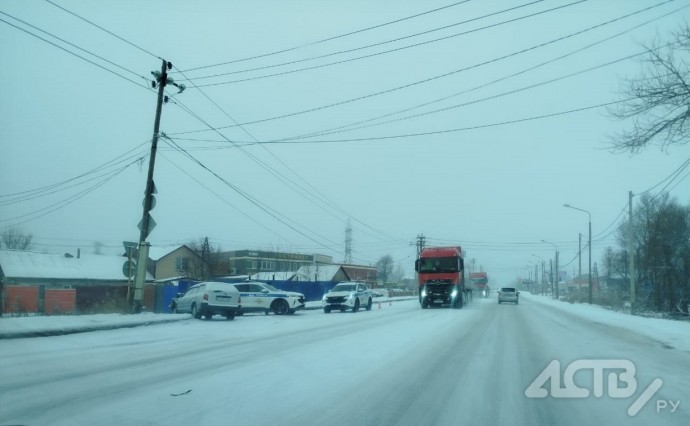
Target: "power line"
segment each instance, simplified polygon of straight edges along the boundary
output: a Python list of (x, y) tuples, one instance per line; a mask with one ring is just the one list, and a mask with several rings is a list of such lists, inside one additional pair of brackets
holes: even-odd
[(13, 224), (8, 226), (14, 226), (28, 222), (39, 218), (63, 208), (72, 203), (82, 198), (88, 194), (114, 178), (136, 162), (135, 161), (115, 171), (90, 187), (82, 191), (63, 200), (48, 206), (23, 215), (4, 219), (0, 219), (0, 223), (26, 218), (25, 220)]
[(229, 81), (224, 82), (210, 83), (199, 85), (197, 87), (206, 87), (231, 84), (291, 74), (298, 72), (322, 68), (368, 58), (399, 51), (432, 43), (460, 36), (514, 22), (568, 7), (584, 2), (589, 0), (577, 0), (575, 2), (553, 8), (517, 18), (512, 19), (456, 34), (437, 39), (426, 41), (389, 50), (330, 63), (313, 66), (287, 71), (272, 74)]
[[(403, 85), (353, 98), (348, 99), (329, 104), (289, 113), (257, 120), (241, 123), (243, 125), (256, 124), (305, 114), (319, 111), (363, 100), (405, 89), (440, 79), (491, 64), (541, 48), (610, 24), (614, 22), (644, 11), (648, 9), (642, 9), (627, 15), (621, 16), (605, 22), (538, 44), (495, 58), (446, 73), (419, 80)], [(199, 129), (190, 131), (170, 133), (176, 135), (203, 132), (209, 129)], [(217, 129), (225, 129), (237, 126), (235, 125), (217, 127)], [(651, 7), (656, 7), (673, 0), (667, 1)], [(672, 12), (676, 12), (681, 9)]]
[[(265, 213), (272, 217), (279, 222), (311, 241), (325, 248), (333, 249), (333, 246), (327, 246), (310, 235), (297, 228), (297, 226), (307, 229), (305, 227), (288, 218), (276, 210), (262, 203), (235, 185), (223, 178), (195, 157), (175, 143), (171, 138), (167, 137), (170, 142), (178, 148), (178, 150), (199, 166), (208, 172), (245, 199)], [(328, 241), (336, 247), (337, 243), (330, 241), (326, 238), (314, 233), (316, 235), (324, 241)], [(288, 220), (293, 223), (288, 223)]]
[[(232, 204), (225, 198), (211, 189), (199, 180), (194, 177), (188, 172), (163, 154), (160, 155), (175, 167), (220, 200), (241, 214), (246, 218), (263, 228), (278, 237), (287, 240), (287, 239), (277, 233), (271, 228), (263, 224), (253, 217)], [(175, 145), (166, 136), (162, 139), (177, 152), (182, 152), (180, 147)]]
[[(218, 77), (268, 69), (310, 61), (353, 52), (383, 45), (419, 36), (465, 24), (525, 7), (541, 2), (546, 0), (536, 0), (527, 3), (488, 14), (447, 25), (409, 35), (367, 45), (338, 51), (316, 56), (269, 65), (211, 75), (201, 76), (190, 78), (194, 80), (208, 79)], [(461, 33), (455, 35), (425, 42), (429, 43), (437, 41), (444, 40), (448, 38), (466, 34), (467, 33)], [(388, 53), (389, 51), (376, 53), (381, 54)], [(477, 31), (484, 28), (481, 28), (473, 31)]]
[[(139, 83), (124, 76), (95, 62), (65, 48), (44, 38), (25, 29), (15, 25), (1, 18), (0, 17), (0, 22), (2, 22), (28, 34), (64, 51), (74, 56), (100, 68), (125, 80), (135, 85), (148, 91), (152, 90), (147, 86), (139, 84)], [(91, 55), (98, 56), (93, 54)]]
[(50, 0), (44, 0), (54, 6), (95, 27), (126, 43), (135, 48), (141, 51), (158, 59), (162, 60), (164, 59), (155, 54), (131, 42), (108, 30), (79, 15), (57, 4)]
[[(216, 130), (216, 133), (235, 146), (243, 153), (258, 164), (267, 171), (290, 188), (321, 209), (339, 220), (344, 221), (342, 218), (336, 216), (331, 212), (322, 207), (318, 202), (320, 202), (332, 209), (346, 216), (351, 217), (357, 222), (372, 230), (388, 237), (393, 238), (378, 230), (353, 217), (329, 200), (327, 196), (319, 191), (310, 183), (299, 175), (287, 164), (273, 153), (265, 146), (261, 145), (263, 149), (267, 152), (295, 176), (316, 192), (318, 196), (293, 180), (271, 167), (266, 163), (229, 139), (225, 137), (222, 133)], [(257, 143), (260, 142), (231, 116), (202, 90), (199, 89), (203, 96), (207, 98), (210, 102), (232, 121), (246, 134)], [(200, 120), (210, 128), (213, 128), (203, 120)], [(197, 86), (193, 81), (192, 85)], [(297, 191), (295, 187), (302, 191)], [(183, 76), (185, 72), (181, 72)], [(194, 115), (199, 119), (198, 115)]]
[[(460, 95), (475, 91), (526, 73), (570, 56), (613, 39), (650, 23), (689, 7), (689, 4), (680, 8), (649, 20), (608, 37), (567, 53), (511, 74), (474, 87), (439, 98), (399, 110), (367, 119), (307, 134), (299, 135), (302, 136), (315, 136), (322, 135), (328, 132), (356, 126), (403, 113), (444, 101)], [(641, 12), (648, 9), (644, 9), (615, 19), (617, 20), (625, 18)], [(606, 23), (611, 23), (615, 21), (609, 21)]]
[(114, 66), (132, 74), (137, 77), (141, 78), (148, 82), (147, 78), (140, 75), (133, 71), (122, 66), (103, 57), (78, 46), (77, 45), (55, 35), (42, 29), (35, 26), (23, 20), (9, 14), (5, 12), (0, 11), (0, 13), (13, 19), (29, 27), (41, 32), (62, 42), (68, 45), (80, 50)]
[[(638, 195), (642, 195), (648, 193), (665, 182), (668, 181), (666, 185), (655, 195), (650, 200), (650, 202), (660, 196), (671, 183), (678, 178), (687, 167), (690, 166), (690, 158), (688, 158), (676, 169), (669, 175), (653, 186), (639, 193)], [(619, 226), (607, 232), (619, 219), (628, 209), (628, 204), (626, 203), (618, 215), (606, 228), (593, 238), (593, 240), (600, 241), (608, 237), (618, 230)], [(634, 216), (641, 212), (637, 209)]]
[(409, 16), (380, 24), (353, 31), (343, 34), (326, 38), (305, 44), (276, 51), (244, 58), (230, 61), (183, 70), (185, 72), (194, 71), (208, 68), (221, 66), (239, 62), (261, 58), (278, 54), (292, 51), (306, 47), (324, 43), (330, 41), (368, 31), (390, 25), (408, 20), (436, 12), (446, 9), (469, 2), (470, 0), (464, 0), (458, 2)]
[[(5, 204), (20, 200), (26, 197), (34, 197), (40, 194), (42, 195), (48, 193), (52, 194), (54, 192), (60, 191), (63, 189), (57, 189), (56, 191), (48, 192), (56, 188), (63, 187), (70, 183), (103, 170), (116, 166), (134, 157), (141, 159), (143, 154), (139, 154), (127, 155), (142, 147), (147, 141), (110, 160), (92, 169), (73, 177), (56, 183), (28, 190), (7, 194), (0, 194), (0, 203)], [(9, 198), (11, 200), (1, 200)]]

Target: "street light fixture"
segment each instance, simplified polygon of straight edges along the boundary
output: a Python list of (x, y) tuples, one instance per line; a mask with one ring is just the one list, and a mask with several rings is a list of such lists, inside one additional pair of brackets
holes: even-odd
[(555, 249), (555, 260), (556, 278), (554, 279), (552, 274), (551, 280), (552, 278), (552, 297), (553, 295), (553, 282), (555, 282), (556, 298), (560, 300), (559, 287), (559, 265), (558, 267), (559, 261), (558, 263), (559, 257), (559, 251), (557, 246), (553, 243), (542, 239), (541, 241), (548, 244), (553, 245)]
[(592, 243), (591, 238), (592, 234), (591, 229), (591, 214), (589, 211), (573, 206), (569, 204), (563, 204), (564, 207), (574, 209), (588, 214), (589, 235), (588, 239), (589, 253), (589, 257), (588, 278), (589, 288), (588, 303), (592, 305), (592, 280), (591, 261), (591, 257)]

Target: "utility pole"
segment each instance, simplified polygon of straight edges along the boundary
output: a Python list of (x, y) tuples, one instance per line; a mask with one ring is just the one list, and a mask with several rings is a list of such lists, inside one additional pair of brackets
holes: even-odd
[(548, 259), (550, 260), (550, 278), (551, 284), (552, 298), (553, 296), (554, 287), (553, 276), (553, 266), (552, 259)]
[(140, 234), (138, 254), (135, 283), (132, 305), (132, 312), (137, 313), (141, 312), (143, 304), (143, 293), (147, 269), (148, 254), (150, 244), (146, 242), (146, 238), (155, 226), (155, 222), (150, 215), (150, 211), (154, 206), (154, 199), (153, 195), (156, 191), (153, 178), (161, 115), (164, 98), (164, 92), (167, 81), (167, 70), (173, 66), (163, 59), (161, 68), (160, 77), (153, 73), (157, 77), (158, 91), (157, 104), (147, 179), (143, 207), (143, 214), (141, 222), (139, 224)]
[(559, 284), (560, 277), (559, 270), (559, 252), (557, 249), (556, 254), (555, 262), (556, 276), (556, 299), (558, 300), (560, 299)]
[(628, 226), (629, 230), (628, 237), (629, 264), (630, 266), (629, 270), (630, 278), (630, 294), (631, 314), (634, 314), (634, 306), (636, 301), (635, 286), (636, 288), (635, 275), (635, 256), (634, 237), (633, 214), (633, 195), (632, 191), (629, 191), (629, 217)]
[(580, 278), (581, 274), (581, 250), (582, 234), (580, 233), (578, 233), (579, 237), (578, 254), (578, 278)]
[(424, 249), (425, 245), (425, 238), (423, 234), (418, 234), (417, 237), (416, 243), (417, 255), (417, 259), (419, 259), (422, 250)]

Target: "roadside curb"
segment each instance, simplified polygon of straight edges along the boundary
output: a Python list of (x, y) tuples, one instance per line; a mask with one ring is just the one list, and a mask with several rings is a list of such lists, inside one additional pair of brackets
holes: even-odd
[(83, 333), (94, 331), (111, 330), (125, 328), (133, 328), (137, 327), (176, 322), (190, 319), (192, 317), (185, 317), (181, 318), (173, 318), (162, 320), (127, 323), (110, 324), (96, 325), (84, 327), (72, 327), (57, 329), (48, 329), (34, 330), (0, 333), (0, 340), (20, 338), (43, 337), (58, 336), (63, 335)]

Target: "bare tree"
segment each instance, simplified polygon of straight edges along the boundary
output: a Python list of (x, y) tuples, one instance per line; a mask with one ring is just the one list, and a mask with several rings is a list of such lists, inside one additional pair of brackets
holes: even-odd
[(194, 278), (203, 279), (207, 279), (211, 276), (213, 272), (219, 269), (216, 264), (220, 261), (220, 256), (221, 250), (220, 246), (214, 247), (209, 241), (209, 237), (201, 237), (196, 241), (191, 241), (186, 244), (191, 250), (200, 256), (201, 260), (192, 260), (188, 266), (189, 269), (188, 274)]
[(380, 258), (376, 263), (376, 267), (379, 279), (384, 283), (388, 282), (391, 277), (393, 269), (394, 263), (392, 257), (389, 255), (385, 255)]
[(399, 283), (404, 279), (405, 275), (405, 271), (403, 267), (400, 263), (397, 263), (395, 267), (392, 272), (391, 279), (391, 281), (395, 283)]
[(640, 197), (640, 203), (637, 209), (638, 213), (633, 219), (632, 223), (626, 221), (619, 229), (618, 237), (621, 247), (625, 247), (628, 232), (632, 229), (635, 241), (636, 279), (639, 287), (641, 302), (649, 308), (659, 311), (688, 313), (687, 301), (690, 291), (690, 206), (683, 206), (676, 199), (671, 199), (666, 192), (656, 196), (644, 194)]
[(33, 234), (23, 232), (20, 228), (14, 227), (9, 227), (0, 233), (0, 241), (2, 248), (20, 250), (29, 250), (33, 248), (33, 242), (32, 244)]
[(690, 139), (690, 70), (687, 59), (690, 46), (690, 27), (687, 23), (672, 34), (672, 42), (663, 45), (655, 41), (645, 47), (649, 53), (643, 62), (644, 69), (640, 77), (626, 82), (622, 93), (624, 100), (615, 108), (610, 109), (609, 113), (614, 117), (623, 120), (632, 120), (632, 129), (610, 137), (610, 143), (616, 151), (636, 153), (649, 145), (659, 145), (663, 151), (672, 145), (686, 145)]

